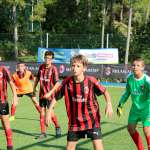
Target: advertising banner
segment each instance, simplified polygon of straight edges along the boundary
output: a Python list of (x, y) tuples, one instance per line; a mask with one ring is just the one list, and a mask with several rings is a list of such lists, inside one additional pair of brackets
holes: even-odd
[(69, 64), (70, 62), (70, 58), (75, 55), (77, 54), (81, 54), (85, 55), (88, 59), (88, 61), (92, 64), (118, 64), (118, 49), (114, 48), (102, 49), (69, 49), (53, 48), (38, 48), (38, 63), (40, 63), (44, 61), (44, 56), (45, 52), (49, 50), (49, 51), (53, 51), (55, 55), (54, 63), (62, 63)]
[[(124, 64), (112, 65), (114, 64), (106, 65), (96, 64), (92, 64), (88, 66), (86, 73), (87, 75), (91, 75), (96, 77), (99, 78), (115, 79), (119, 80), (120, 79), (126, 79), (127, 75), (131, 72), (131, 67), (129, 64), (126, 68)], [(55, 64), (59, 72), (60, 77), (64, 77), (72, 75), (71, 74), (71, 69), (69, 64), (61, 63), (63, 64)], [(15, 70), (16, 72), (16, 66), (17, 62), (1, 62), (0, 60), (0, 65), (3, 65), (7, 67), (11, 72), (12, 74)], [(33, 63), (28, 62), (27, 64), (26, 62), (27, 69), (28, 69), (33, 72), (32, 73), (36, 75), (38, 71), (39, 63)], [(144, 71), (146, 74), (150, 75), (150, 66), (148, 65), (146, 65), (146, 67)]]

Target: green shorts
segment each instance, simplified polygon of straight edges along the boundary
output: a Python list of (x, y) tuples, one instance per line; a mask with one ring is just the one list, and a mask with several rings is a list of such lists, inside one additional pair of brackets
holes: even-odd
[(144, 108), (146, 109), (139, 110), (135, 108), (132, 107), (130, 111), (128, 120), (128, 124), (137, 124), (140, 120), (142, 122), (143, 126), (150, 126), (150, 107)]

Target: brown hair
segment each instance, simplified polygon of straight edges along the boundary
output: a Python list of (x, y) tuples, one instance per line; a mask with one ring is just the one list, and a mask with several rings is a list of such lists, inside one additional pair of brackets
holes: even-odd
[(135, 61), (141, 62), (143, 66), (145, 66), (145, 62), (144, 61), (141, 57), (136, 57), (138, 58), (134, 58), (132, 62), (133, 63)]
[(54, 52), (50, 51), (46, 51), (44, 57), (48, 56), (52, 56), (53, 59), (54, 57)]
[(83, 55), (79, 54), (80, 55), (75, 55), (71, 58), (70, 63), (71, 64), (75, 63), (73, 62), (78, 62), (82, 63), (84, 67), (87, 67), (88, 63), (88, 62), (87, 58)]

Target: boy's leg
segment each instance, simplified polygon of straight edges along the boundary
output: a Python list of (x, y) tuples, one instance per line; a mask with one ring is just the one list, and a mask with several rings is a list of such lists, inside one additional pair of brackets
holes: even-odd
[(142, 139), (137, 130), (136, 129), (136, 124), (128, 124), (128, 131), (131, 137), (136, 145), (138, 149), (139, 150), (144, 150), (144, 148), (143, 144)]
[(78, 141), (67, 141), (67, 143), (66, 150), (75, 150), (77, 142)]
[(143, 129), (147, 142), (148, 148), (148, 150), (150, 150), (150, 126), (145, 126)]
[(8, 150), (12, 150), (13, 149), (12, 136), (12, 131), (10, 127), (9, 116), (10, 115), (2, 115), (1, 119), (3, 126), (5, 130), (6, 139), (7, 141), (7, 148)]
[(40, 121), (41, 133), (46, 133), (45, 120), (45, 108), (43, 107), (41, 108), (40, 117)]
[[(11, 106), (11, 115), (9, 119), (9, 121), (14, 121), (15, 119), (16, 107), (13, 103)], [(24, 95), (17, 95), (18, 97), (22, 97)], [(19, 100), (19, 99), (18, 98), (18, 100)]]
[(40, 105), (39, 107), (39, 102), (37, 100), (35, 96), (33, 96), (31, 97), (33, 104), (34, 102), (34, 105), (39, 113), (40, 113), (41, 109)]
[[(52, 111), (52, 115), (51, 119), (55, 126), (56, 133), (56, 137), (62, 136), (61, 135), (61, 129), (59, 125), (57, 117), (54, 112), (54, 107)], [(51, 102), (49, 101), (47, 101), (47, 105), (49, 109), (49, 107)]]
[(38, 139), (46, 138), (47, 137), (46, 132), (45, 119), (46, 107), (46, 103), (45, 99), (41, 99), (39, 100), (41, 109), (40, 114), (40, 123), (41, 133), (39, 137), (36, 138)]
[(94, 150), (104, 150), (102, 140), (100, 139), (95, 139), (97, 140), (93, 140), (93, 144)]

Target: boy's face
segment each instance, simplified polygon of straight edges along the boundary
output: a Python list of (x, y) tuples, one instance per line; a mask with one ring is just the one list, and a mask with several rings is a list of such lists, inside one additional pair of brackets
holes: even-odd
[(23, 64), (18, 64), (17, 66), (17, 70), (21, 72), (24, 72), (26, 68), (25, 64), (21, 63)]
[(84, 74), (82, 73), (84, 73), (86, 69), (81, 62), (74, 62), (71, 64), (71, 68), (73, 75), (74, 76), (78, 77), (79, 76)]
[(46, 66), (47, 65), (50, 65), (52, 63), (52, 59), (53, 59), (51, 55), (48, 55), (44, 57), (45, 61)]
[(143, 73), (144, 69), (144, 66), (142, 62), (140, 61), (134, 61), (132, 65), (132, 69), (134, 74), (137, 75)]

